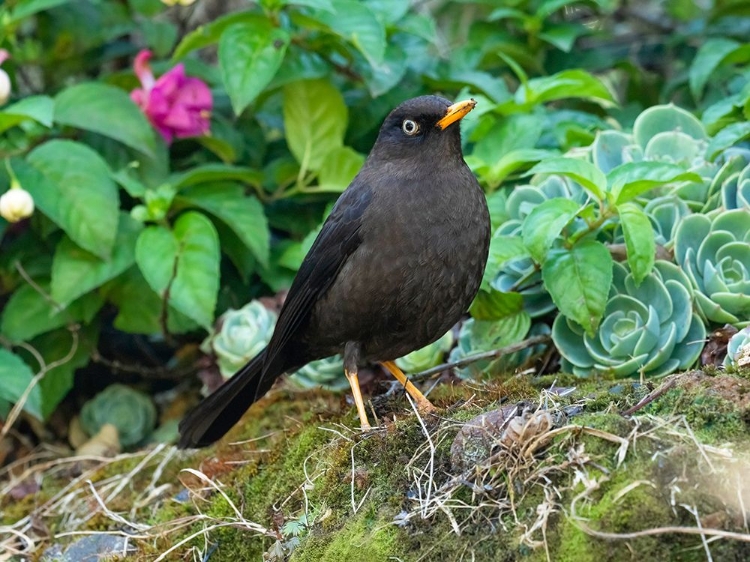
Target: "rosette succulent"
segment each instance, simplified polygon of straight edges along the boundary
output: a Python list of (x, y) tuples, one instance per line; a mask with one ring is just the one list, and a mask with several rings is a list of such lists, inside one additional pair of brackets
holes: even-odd
[(667, 184), (656, 189), (657, 194), (675, 193), (695, 211), (701, 210), (707, 201), (712, 180), (720, 168), (719, 165), (707, 159), (706, 155), (709, 139), (704, 125), (690, 113), (671, 104), (651, 107), (642, 112), (635, 120), (632, 134), (616, 131), (600, 131), (591, 148), (592, 161), (605, 175), (622, 164), (633, 162), (662, 162), (678, 166), (701, 177), (700, 181), (681, 181), (676, 184)]
[[(750, 163), (740, 171), (730, 175), (727, 179), (722, 182), (721, 189), (721, 198), (723, 207), (728, 210), (735, 209), (744, 209), (750, 211)], [(743, 162), (747, 160), (742, 158)]]
[(426, 370), (436, 366), (442, 362), (445, 355), (452, 348), (454, 341), (452, 331), (448, 331), (438, 340), (420, 349), (414, 351), (401, 358), (395, 360), (396, 365), (408, 373), (414, 373)]
[(539, 204), (554, 198), (563, 198), (573, 200), (583, 205), (589, 197), (579, 184), (565, 177), (555, 175), (546, 177), (537, 185), (532, 184), (515, 187), (507, 198), (506, 209), (509, 219), (499, 226), (498, 230), (499, 234), (510, 235), (519, 234), (524, 220)]
[(644, 211), (648, 217), (654, 230), (655, 238), (656, 243), (666, 247), (671, 247), (673, 243), (677, 228), (681, 220), (692, 213), (687, 204), (675, 194), (661, 196), (650, 200), (644, 207)]
[[(522, 332), (518, 338), (508, 330), (507, 325), (500, 322), (486, 321), (479, 321), (470, 318), (462, 325), (457, 341), (457, 346), (450, 352), (449, 361), (455, 362), (471, 355), (500, 348), (520, 340), (524, 335), (528, 337), (550, 334), (550, 329), (546, 324), (540, 323), (532, 325), (527, 335)], [(455, 369), (456, 376), (466, 379), (479, 379), (487, 375), (491, 376), (514, 370), (525, 363), (533, 356), (537, 355), (543, 351), (545, 346), (541, 344), (495, 359), (490, 359), (473, 362), (462, 368)]]
[(556, 318), (552, 330), (553, 341), (563, 357), (562, 369), (584, 378), (599, 372), (621, 377), (642, 375), (648, 377), (665, 375), (690, 366), (700, 355), (706, 334), (705, 327), (699, 316), (693, 312), (690, 281), (677, 265), (664, 261), (657, 261), (652, 272), (637, 286), (632, 275), (623, 264), (614, 263), (613, 281), (603, 318), (595, 335), (589, 335), (576, 323), (561, 315)]
[(708, 215), (692, 215), (684, 219), (678, 227), (675, 244), (675, 259), (686, 273), (695, 289), (696, 302), (703, 317), (711, 322), (728, 323), (741, 327), (750, 324), (750, 210), (736, 209), (724, 212), (714, 212)]
[(80, 416), (81, 425), (85, 432), (90, 436), (96, 435), (105, 424), (114, 425), (118, 431), (120, 444), (124, 447), (133, 446), (145, 440), (153, 431), (157, 416), (156, 409), (149, 396), (124, 385), (118, 384), (112, 384), (83, 405)]
[(348, 388), (349, 384), (344, 371), (343, 359), (339, 354), (331, 357), (311, 362), (288, 377), (293, 386), (302, 389), (308, 389), (319, 387), (334, 391), (340, 391)]
[[(668, 194), (649, 200), (645, 205), (643, 209), (652, 226), (656, 243), (666, 248), (672, 248), (677, 228), (683, 218), (691, 214), (690, 206), (675, 194)], [(624, 236), (621, 226), (618, 225), (613, 238), (614, 243), (624, 243)]]
[(750, 327), (746, 327), (732, 336), (728, 343), (727, 350), (727, 354), (723, 362), (723, 366), (726, 367), (733, 365), (740, 365), (738, 366), (750, 365)]
[[(523, 221), (538, 205), (548, 200), (559, 197), (573, 200), (583, 205), (587, 199), (587, 194), (580, 185), (567, 178), (556, 176), (549, 176), (538, 185), (525, 185), (516, 187), (508, 197), (506, 211), (510, 218), (497, 228), (496, 235), (520, 236)], [(524, 300), (524, 309), (534, 318), (547, 314), (556, 307), (543, 285), (541, 273), (529, 255), (523, 255), (508, 260), (501, 264), (494, 278), (490, 283), (493, 288), (502, 292), (514, 291), (520, 293)]]
[(222, 375), (226, 378), (230, 377), (236, 372), (247, 362), (263, 350), (270, 340), (276, 323), (276, 315), (257, 300), (253, 300), (238, 310), (231, 309), (224, 313), (219, 321), (219, 330), (207, 338), (203, 343), (202, 348), (204, 352), (212, 351), (216, 355), (219, 368)]

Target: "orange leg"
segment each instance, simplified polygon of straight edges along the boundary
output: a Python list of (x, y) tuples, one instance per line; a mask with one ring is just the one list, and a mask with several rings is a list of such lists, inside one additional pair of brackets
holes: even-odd
[(371, 429), (367, 416), (361, 391), (358, 380), (358, 373), (356, 369), (351, 371), (345, 368), (345, 373), (352, 390), (353, 396), (357, 409), (361, 424), (361, 429), (366, 431)]
[(420, 413), (430, 413), (436, 411), (436, 409), (426, 397), (409, 381), (405, 375), (394, 362), (390, 361), (385, 361), (380, 364), (389, 371), (404, 387), (406, 391), (414, 400)]

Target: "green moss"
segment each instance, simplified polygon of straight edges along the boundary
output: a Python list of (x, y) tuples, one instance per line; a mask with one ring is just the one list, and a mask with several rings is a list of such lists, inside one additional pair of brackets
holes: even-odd
[(406, 555), (403, 543), (399, 538), (400, 531), (391, 522), (380, 519), (376, 508), (372, 505), (350, 518), (332, 537), (329, 533), (321, 535), (313, 534), (305, 540), (302, 547), (298, 548), (291, 558), (290, 562), (349, 562), (353, 560), (387, 560), (391, 557), (398, 557)]
[(717, 395), (711, 393), (710, 389), (699, 386), (688, 388), (674, 388), (645, 408), (643, 412), (664, 417), (683, 416), (701, 440), (708, 443), (718, 443), (733, 439), (746, 440), (747, 436), (748, 425), (746, 421), (748, 417), (748, 412), (739, 410), (736, 404)]
[[(457, 536), (448, 517), (442, 511), (425, 520), (415, 512), (403, 526), (393, 524), (415, 508), (414, 483), (405, 467), (423, 467), (428, 455), (414, 459), (415, 452), (426, 445), (423, 429), (405, 399), (389, 400), (386, 428), (370, 434), (350, 433), (335, 424), (356, 426), (356, 413), (331, 395), (314, 392), (288, 395), (277, 393), (259, 403), (220, 445), (191, 455), (176, 455), (159, 481), (176, 483), (180, 467), (196, 467), (218, 483), (245, 518), (266, 527), (286, 545), (291, 536), (282, 534), (283, 525), (310, 516), (308, 528), (301, 527), (300, 541), (290, 559), (297, 562), (368, 559), (435, 560), (446, 562), (475, 559), (508, 562), (545, 562), (548, 551), (523, 544), (522, 533), (532, 527), (552, 489), (558, 510), (548, 518), (545, 533), (550, 559), (561, 562), (594, 562), (630, 560), (632, 556), (650, 560), (698, 561), (706, 558), (698, 536), (662, 535), (625, 541), (608, 541), (587, 535), (568, 517), (573, 499), (584, 490), (576, 475), (583, 473), (600, 484), (575, 506), (590, 528), (617, 534), (658, 526), (695, 526), (694, 516), (672, 503), (670, 485), (681, 482), (678, 501), (697, 506), (700, 515), (727, 512), (714, 485), (706, 481), (704, 465), (691, 440), (660, 429), (630, 445), (623, 464), (618, 466), (619, 443), (575, 428), (561, 432), (542, 450), (521, 464), (502, 458), (483, 478), (493, 486), (484, 493), (462, 484), (453, 493), (451, 500), (471, 507), (451, 511), (462, 532)], [(435, 486), (446, 485), (454, 471), (450, 464), (450, 446), (461, 424), (481, 413), (518, 400), (538, 400), (540, 389), (552, 386), (577, 386), (576, 394), (554, 400), (559, 405), (584, 403), (584, 413), (572, 416), (566, 423), (628, 438), (638, 422), (643, 433), (664, 422), (624, 418), (616, 412), (636, 402), (656, 386), (619, 381), (525, 379), (517, 378), (476, 388), (458, 387), (441, 391), (442, 418), (425, 418), (436, 448), (434, 458)], [(686, 415), (699, 439), (715, 442), (730, 438), (735, 442), (747, 439), (745, 398), (726, 376), (687, 375), (685, 381), (636, 414)], [(277, 542), (277, 537), (263, 537), (244, 529), (226, 527), (212, 530), (207, 537), (212, 547), (211, 562), (258, 560)], [(138, 511), (133, 520), (154, 525), (194, 514), (193, 502), (179, 503), (168, 497), (157, 510), (152, 505)], [(206, 524), (202, 521), (156, 540), (140, 542), (138, 560), (149, 560)], [(219, 522), (235, 518), (234, 509), (217, 493), (195, 502), (201, 512)], [(112, 503), (128, 509), (152, 478), (155, 458)], [(710, 545), (715, 560), (750, 560), (749, 545), (724, 540)], [(143, 457), (110, 463), (95, 474), (95, 482), (131, 471)], [(203, 551), (206, 539), (201, 535), (169, 558), (178, 561), (192, 544)], [(114, 525), (104, 516), (89, 521), (89, 527), (104, 530)], [(22, 515), (34, 509), (33, 495), (18, 508)], [(2, 517), (19, 515), (9, 505)], [(352, 473), (357, 511), (352, 509)], [(323, 427), (343, 431), (346, 439)], [(513, 511), (498, 507), (512, 501)], [(49, 487), (62, 486), (63, 480), (50, 482)], [(532, 537), (542, 541), (540, 529)], [(731, 516), (724, 528), (732, 529)], [(239, 445), (231, 442), (253, 440)]]

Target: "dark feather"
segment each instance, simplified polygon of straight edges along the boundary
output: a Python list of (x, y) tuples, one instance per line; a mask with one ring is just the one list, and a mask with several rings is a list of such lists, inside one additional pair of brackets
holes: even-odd
[(267, 382), (273, 383), (273, 378), (265, 382), (260, 376), (266, 352), (262, 352), (252, 360), (214, 392), (206, 398), (181, 421), (179, 425), (180, 437), (178, 447), (183, 448), (204, 447), (214, 442), (223, 436), (241, 417), (252, 402), (249, 396), (262, 396), (271, 387)]

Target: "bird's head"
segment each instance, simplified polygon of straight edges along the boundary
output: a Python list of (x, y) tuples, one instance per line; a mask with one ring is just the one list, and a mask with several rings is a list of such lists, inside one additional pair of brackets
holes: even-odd
[(473, 109), (476, 103), (473, 99), (451, 104), (449, 100), (438, 96), (430, 95), (407, 100), (394, 109), (386, 118), (381, 128), (373, 150), (373, 155), (390, 160), (413, 159), (441, 161), (462, 157), (461, 150), (459, 121)]

